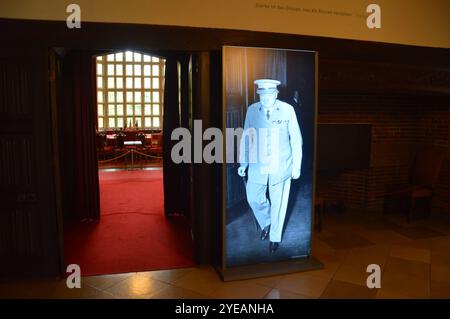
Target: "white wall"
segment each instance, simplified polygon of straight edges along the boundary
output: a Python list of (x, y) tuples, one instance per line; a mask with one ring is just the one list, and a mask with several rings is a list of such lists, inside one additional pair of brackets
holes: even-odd
[[(67, 16), (66, 7), (69, 3), (78, 3), (81, 7), (82, 21), (130, 23), (187, 26), (263, 31), (342, 38), (425, 46), (450, 48), (450, 0), (444, 0), (160, 0), (68, 0), (0, 0), (0, 17), (9, 18), (47, 20), (65, 20)], [(382, 29), (368, 29), (366, 25), (366, 6), (371, 3), (378, 3), (381, 7)], [(294, 11), (297, 9), (314, 9), (318, 12)], [(274, 9), (261, 7), (261, 5), (274, 6)]]

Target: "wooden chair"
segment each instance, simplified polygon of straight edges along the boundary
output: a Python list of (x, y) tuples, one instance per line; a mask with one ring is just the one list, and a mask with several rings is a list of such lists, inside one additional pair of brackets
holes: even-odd
[(155, 155), (158, 156), (162, 156), (163, 150), (163, 138), (162, 133), (152, 133), (151, 139), (150, 152), (150, 153)]
[(409, 184), (399, 186), (393, 189), (387, 190), (384, 201), (384, 213), (388, 210), (390, 204), (395, 201), (406, 203), (406, 216), (407, 222), (410, 222), (412, 215), (419, 203), (422, 203), (424, 211), (428, 217), (430, 216), (433, 193), (437, 182), (444, 158), (443, 154), (434, 150), (424, 150), (417, 153), (412, 170)]

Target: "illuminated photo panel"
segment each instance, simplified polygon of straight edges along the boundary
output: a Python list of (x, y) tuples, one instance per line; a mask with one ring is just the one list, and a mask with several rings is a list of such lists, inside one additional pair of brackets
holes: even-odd
[(223, 77), (224, 119), (227, 130), (234, 129), (233, 136), (227, 134), (226, 148), (227, 160), (224, 170), (224, 241), (223, 266), (227, 268), (308, 258), (311, 252), (312, 218), (313, 208), (315, 129), (316, 115), (316, 69), (317, 53), (310, 51), (225, 46), (223, 50)]

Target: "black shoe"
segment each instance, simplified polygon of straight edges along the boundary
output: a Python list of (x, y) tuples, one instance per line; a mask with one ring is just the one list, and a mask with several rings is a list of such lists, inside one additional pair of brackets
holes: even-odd
[(264, 240), (268, 238), (270, 231), (270, 225), (267, 226), (262, 230), (261, 235), (261, 240)]
[(270, 242), (270, 253), (274, 253), (279, 247), (279, 243), (277, 242)]

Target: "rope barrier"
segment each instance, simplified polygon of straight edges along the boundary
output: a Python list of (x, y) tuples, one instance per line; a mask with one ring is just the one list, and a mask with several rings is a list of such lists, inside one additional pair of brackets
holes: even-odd
[(162, 157), (160, 156), (154, 156), (143, 153), (135, 150), (130, 150), (133, 152), (138, 154), (142, 156), (145, 156), (151, 158), (155, 158), (162, 159)]
[(114, 161), (127, 155), (132, 152), (130, 151), (126, 151), (126, 152), (116, 157), (111, 159), (98, 161), (98, 163), (105, 163), (109, 162)]
[(126, 156), (131, 153), (135, 153), (149, 158), (153, 158), (162, 159), (162, 157), (160, 156), (154, 156), (150, 155), (131, 149), (130, 151), (126, 151), (126, 152), (116, 157), (110, 159), (104, 160), (100, 160), (97, 162), (101, 164), (111, 162)]

